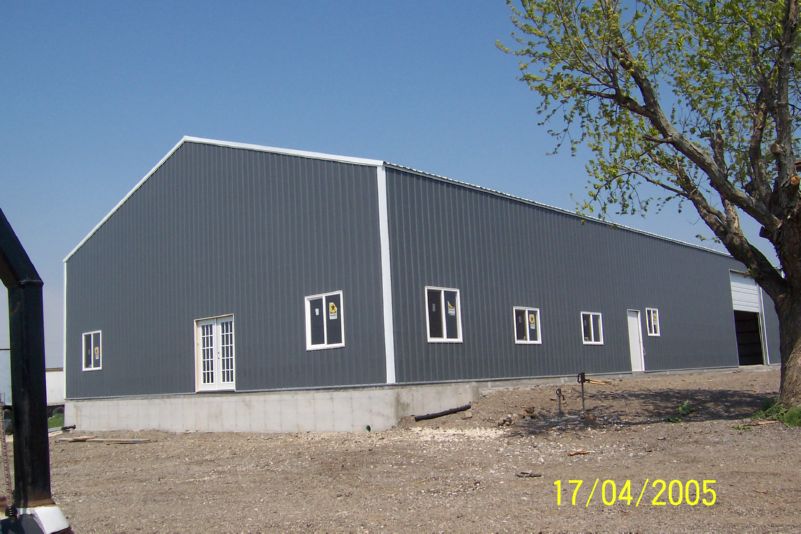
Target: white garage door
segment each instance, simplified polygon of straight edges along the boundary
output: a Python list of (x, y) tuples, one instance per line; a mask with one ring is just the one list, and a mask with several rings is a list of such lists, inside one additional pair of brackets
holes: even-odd
[(761, 309), (759, 288), (754, 280), (747, 276), (737, 273), (731, 272), (730, 276), (733, 310), (754, 312), (759, 313)]

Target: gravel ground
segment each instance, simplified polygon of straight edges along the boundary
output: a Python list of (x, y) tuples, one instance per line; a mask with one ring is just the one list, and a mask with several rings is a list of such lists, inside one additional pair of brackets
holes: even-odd
[[(587, 419), (578, 420), (578, 385), (563, 385), (565, 418), (556, 417), (555, 384), (488, 391), (470, 411), (419, 423), (404, 421), (395, 429), (377, 433), (234, 434), (137, 432), (99, 435), (149, 438), (153, 442), (132, 445), (50, 442), (54, 496), (78, 533), (145, 532), (387, 531), (449, 532), (576, 531), (801, 532), (801, 431), (778, 424), (756, 425), (747, 417), (778, 391), (778, 370), (759, 367), (747, 370), (641, 376), (587, 385)], [(715, 480), (716, 504), (709, 506), (671, 505), (667, 490), (655, 503), (653, 480)], [(571, 478), (584, 480), (573, 507)], [(616, 481), (615, 496), (607, 482), (607, 507), (602, 500), (603, 480)], [(585, 506), (595, 479), (601, 481), (589, 505)], [(647, 478), (649, 483), (638, 507), (634, 505)], [(562, 480), (561, 506), (557, 505), (557, 480)], [(631, 505), (622, 486), (631, 480)], [(689, 414), (681, 416), (676, 409), (684, 402)], [(674, 486), (674, 501), (683, 500)]]

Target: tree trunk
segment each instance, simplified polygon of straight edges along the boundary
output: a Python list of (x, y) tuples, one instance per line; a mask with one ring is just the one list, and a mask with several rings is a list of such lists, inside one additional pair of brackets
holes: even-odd
[(776, 309), (779, 320), (781, 361), (781, 381), (779, 402), (786, 407), (801, 406), (801, 294), (797, 291), (788, 291), (776, 305)]

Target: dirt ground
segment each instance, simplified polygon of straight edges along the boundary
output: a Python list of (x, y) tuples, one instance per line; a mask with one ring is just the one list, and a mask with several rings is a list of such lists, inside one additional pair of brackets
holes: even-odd
[[(558, 419), (554, 384), (490, 391), (470, 411), (422, 422), (404, 421), (399, 427), (385, 432), (342, 434), (287, 434), (279, 435), (140, 432), (102, 436), (146, 437), (153, 442), (131, 445), (51, 442), (53, 493), (77, 533), (148, 532), (387, 531), (447, 532), (585, 531), (801, 532), (801, 431), (776, 424), (756, 425), (747, 417), (778, 391), (778, 371), (761, 369), (647, 376), (610, 380), (609, 384), (587, 384), (587, 420), (578, 420), (579, 388), (574, 382), (563, 385), (565, 417)], [(715, 480), (716, 503), (711, 506), (685, 504), (696, 495), (691, 481)], [(671, 505), (667, 489), (660, 497), (654, 479), (677, 480), (693, 491), (682, 497), (676, 484)], [(575, 507), (571, 505), (572, 479), (583, 479)], [(616, 493), (607, 482), (607, 507), (601, 496), (604, 479), (616, 481)], [(630, 479), (632, 501), (628, 505), (623, 485)], [(562, 480), (561, 506), (557, 505), (557, 480)], [(601, 483), (586, 506), (595, 478)], [(649, 482), (638, 507), (636, 502), (647, 478)], [(684, 402), (686, 417), (677, 413)]]

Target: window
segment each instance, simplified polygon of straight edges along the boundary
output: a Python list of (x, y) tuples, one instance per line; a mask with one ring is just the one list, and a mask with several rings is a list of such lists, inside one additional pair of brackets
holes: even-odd
[(431, 287), (425, 287), (426, 314), (428, 342), (462, 342), (461, 325), (460, 300), (458, 289)]
[(196, 387), (197, 391), (222, 390), (230, 390), (235, 389), (235, 346), (234, 319), (232, 315), (195, 320), (196, 330)]
[(647, 332), (648, 336), (660, 336), (660, 329), (658, 309), (654, 308), (646, 308), (646, 314)]
[(581, 312), (582, 334), (584, 344), (595, 344), (599, 345), (603, 344), (603, 335), (602, 316), (600, 313), (588, 312)]
[(306, 297), (305, 301), (306, 323), (306, 344), (307, 350), (314, 350), (336, 348), (345, 346), (344, 327), (343, 295), (342, 291), (334, 292)]
[(539, 310), (535, 308), (517, 307), (513, 307), (515, 331), (515, 343), (520, 344), (541, 344), (540, 331), (540, 317)]
[(83, 333), (82, 337), (83, 371), (98, 370), (102, 369), (102, 334), (100, 330), (91, 332)]

